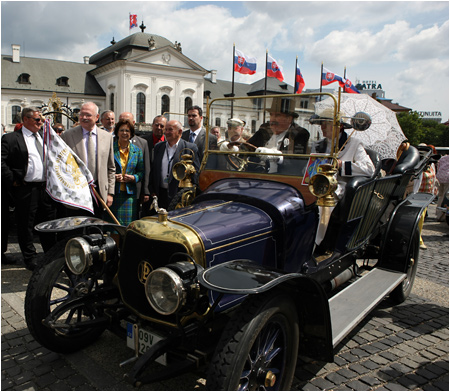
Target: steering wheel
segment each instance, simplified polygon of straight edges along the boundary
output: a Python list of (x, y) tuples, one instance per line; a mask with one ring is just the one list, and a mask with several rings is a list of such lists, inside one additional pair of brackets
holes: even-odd
[[(232, 167), (238, 171), (244, 171), (249, 163), (249, 156), (245, 156), (241, 157), (236, 154), (230, 154), (226, 156), (226, 160)], [(244, 146), (248, 151), (253, 152), (258, 148), (250, 143), (244, 142), (235, 141), (233, 142), (229, 142), (228, 146), (238, 146), (240, 151)], [(258, 164), (254, 162), (250, 162), (253, 164)]]

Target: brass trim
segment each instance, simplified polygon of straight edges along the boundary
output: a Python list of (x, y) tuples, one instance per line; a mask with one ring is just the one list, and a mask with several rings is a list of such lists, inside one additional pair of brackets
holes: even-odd
[[(185, 212), (187, 213), (180, 215), (176, 215), (178, 216), (174, 217), (174, 220), (178, 218), (188, 216), (196, 213), (201, 212), (221, 206), (232, 203), (232, 201), (226, 201), (224, 202), (219, 204), (213, 205), (215, 206), (209, 206), (201, 209)], [(178, 221), (177, 223), (179, 223)]]
[(232, 242), (207, 250), (205, 251), (208, 252), (215, 251), (221, 249), (234, 245), (250, 240), (267, 235), (274, 233), (279, 230), (271, 230), (266, 232), (249, 237), (247, 237), (244, 239)]

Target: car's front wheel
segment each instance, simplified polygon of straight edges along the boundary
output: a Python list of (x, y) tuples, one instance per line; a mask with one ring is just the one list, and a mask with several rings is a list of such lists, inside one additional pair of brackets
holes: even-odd
[(94, 322), (98, 315), (98, 310), (88, 305), (79, 305), (59, 315), (53, 322), (53, 327), (46, 326), (43, 322), (51, 312), (61, 305), (72, 299), (79, 298), (95, 290), (98, 286), (98, 282), (80, 275), (75, 275), (70, 272), (65, 263), (64, 253), (65, 241), (54, 246), (45, 256), (44, 264), (36, 268), (28, 285), (25, 300), (25, 315), (28, 328), (33, 337), (41, 344), (52, 351), (65, 353), (77, 351), (92, 343), (104, 331), (105, 327), (76, 328), (77, 323), (89, 320)]
[(289, 390), (293, 379), (298, 354), (299, 334), (297, 310), (292, 300), (289, 296), (282, 294), (273, 295), (266, 294), (249, 297), (227, 324), (211, 361), (207, 378), (207, 387), (211, 390)]

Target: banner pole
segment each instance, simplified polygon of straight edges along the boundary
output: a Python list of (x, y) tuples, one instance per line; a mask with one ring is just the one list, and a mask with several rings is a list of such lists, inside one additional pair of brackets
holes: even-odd
[(121, 225), (112, 212), (109, 208), (96, 190), (96, 189), (92, 187), (91, 189), (92, 189), (95, 195), (102, 205), (107, 211), (116, 224)]

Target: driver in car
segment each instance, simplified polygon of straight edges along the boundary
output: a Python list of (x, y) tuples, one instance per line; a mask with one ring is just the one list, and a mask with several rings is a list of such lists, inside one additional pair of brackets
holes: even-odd
[[(270, 114), (270, 118), (269, 122), (262, 124), (260, 128), (247, 142), (257, 147), (256, 152), (265, 153), (270, 153), (273, 155), (260, 157), (269, 162), (268, 172), (271, 173), (286, 171), (289, 166), (287, 162), (283, 165), (282, 153), (291, 154), (306, 154), (308, 142), (310, 136), (307, 130), (294, 123), (294, 119), (298, 117), (298, 113), (295, 112), (295, 102), (290, 98), (283, 98), (279, 97), (272, 100), (271, 108), (267, 110)], [(299, 162), (291, 162), (298, 166)]]

